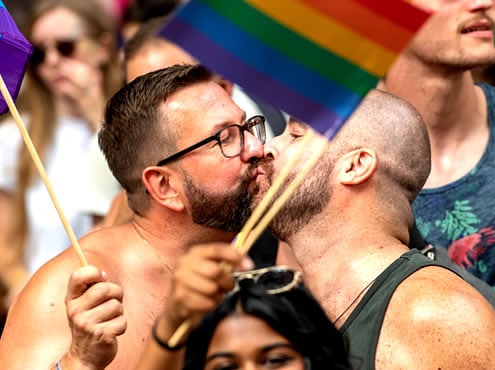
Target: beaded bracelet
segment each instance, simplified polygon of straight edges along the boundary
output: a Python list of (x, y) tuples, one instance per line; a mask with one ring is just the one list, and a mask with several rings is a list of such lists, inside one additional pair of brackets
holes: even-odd
[(155, 342), (161, 347), (164, 349), (172, 352), (177, 351), (185, 347), (186, 342), (180, 343), (174, 346), (170, 346), (167, 342), (163, 341), (158, 337), (157, 332), (158, 320), (156, 320), (152, 328), (152, 337)]

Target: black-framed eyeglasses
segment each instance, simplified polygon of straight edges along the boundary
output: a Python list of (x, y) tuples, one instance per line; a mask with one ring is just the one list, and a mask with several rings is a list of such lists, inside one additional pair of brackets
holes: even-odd
[(302, 276), (301, 272), (289, 268), (285, 266), (274, 266), (249, 271), (235, 272), (232, 275), (236, 284), (232, 292), (235, 292), (240, 289), (241, 285), (245, 287), (245, 284), (254, 284), (262, 288), (267, 294), (277, 294), (289, 291), (296, 287), (300, 283), (302, 282)]
[[(54, 42), (54, 47), (57, 51), (60, 56), (66, 57), (70, 57), (75, 53), (76, 45), (79, 39), (61, 39)], [(34, 65), (39, 65), (43, 63), (45, 59), (46, 55), (46, 47), (35, 46), (31, 57), (31, 63)]]
[(256, 137), (264, 144), (266, 139), (265, 118), (259, 114), (250, 118), (242, 125), (236, 124), (229, 125), (223, 128), (213, 135), (166, 158), (158, 162), (155, 166), (161, 166), (173, 161), (190, 152), (213, 141), (217, 141), (219, 147), (223, 155), (228, 158), (236, 157), (241, 154), (244, 147), (244, 131), (247, 131)]

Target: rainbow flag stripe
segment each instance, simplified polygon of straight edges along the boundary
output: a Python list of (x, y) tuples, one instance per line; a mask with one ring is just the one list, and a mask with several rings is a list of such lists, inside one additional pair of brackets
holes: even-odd
[(208, 67), (234, 81), (254, 95), (308, 123), (321, 133), (326, 132), (332, 137), (367, 93), (385, 73), (397, 55), (408, 43), (416, 31), (427, 18), (428, 14), (401, 0), (348, 0), (332, 1), (310, 0), (191, 0), (170, 19), (160, 32), (161, 36), (177, 43)]

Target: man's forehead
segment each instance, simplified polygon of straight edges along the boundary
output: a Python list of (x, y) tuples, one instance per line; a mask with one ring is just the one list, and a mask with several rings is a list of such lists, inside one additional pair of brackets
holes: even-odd
[(169, 96), (166, 102), (169, 107), (173, 109), (180, 109), (183, 107), (188, 109), (200, 105), (208, 105), (215, 101), (221, 100), (227, 102), (231, 100), (227, 93), (217, 84), (211, 81), (205, 81), (192, 84), (188, 86), (180, 88)]
[(219, 129), (229, 123), (241, 123), (245, 117), (245, 112), (240, 109), (222, 87), (216, 83), (211, 81), (198, 83), (181, 89), (170, 95), (165, 104), (165, 108), (166, 114), (181, 118), (179, 120), (189, 121), (190, 125), (194, 121), (202, 122), (202, 126), (209, 126), (205, 124), (210, 122), (212, 126)]

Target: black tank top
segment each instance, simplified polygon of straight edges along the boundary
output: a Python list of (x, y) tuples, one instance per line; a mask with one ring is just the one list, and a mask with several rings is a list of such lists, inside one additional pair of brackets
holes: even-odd
[(430, 259), (417, 250), (413, 249), (404, 254), (390, 265), (384, 272), (379, 275), (376, 281), (371, 287), (343, 325), (340, 330), (347, 340), (349, 347), (350, 362), (355, 370), (362, 370), (375, 369), (375, 357), (378, 340), (385, 313), (390, 300), (394, 292), (400, 283), (417, 270), (429, 266), (440, 266), (452, 271), (450, 268)]

